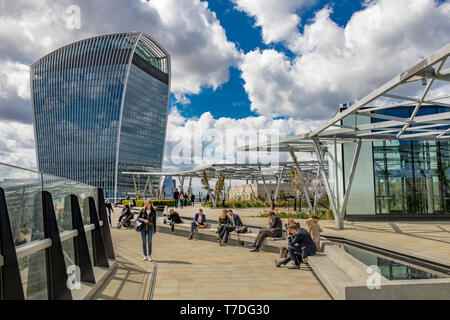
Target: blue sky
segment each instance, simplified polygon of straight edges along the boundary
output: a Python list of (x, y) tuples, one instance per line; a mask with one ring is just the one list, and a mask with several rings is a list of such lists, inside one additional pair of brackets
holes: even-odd
[[(164, 166), (175, 170), (181, 166), (175, 162), (179, 156), (171, 152), (185, 143), (182, 139), (203, 134), (214, 148), (225, 153), (223, 137), (215, 137), (212, 132), (224, 133), (228, 129), (238, 140), (247, 133), (274, 130), (282, 137), (314, 130), (336, 113), (340, 103), (354, 102), (450, 42), (450, 0), (333, 0), (114, 0), (32, 0), (0, 1), (0, 161), (36, 169), (35, 148), (29, 85), (29, 65), (52, 51), (73, 42), (102, 34), (136, 31), (148, 33), (170, 53), (172, 62), (170, 112), (168, 118)], [(67, 28), (67, 22), (71, 19), (67, 9), (74, 5), (79, 7), (81, 16), (81, 28)], [(204, 157), (199, 159), (194, 157), (181, 167), (186, 168), (202, 164)]]
[[(206, 112), (210, 112), (215, 118), (227, 117), (234, 118), (243, 118), (251, 116), (257, 116), (258, 114), (251, 110), (251, 104), (243, 86), (245, 81), (241, 78), (241, 73), (237, 67), (229, 67), (230, 74), (229, 81), (225, 83), (215, 90), (211, 88), (204, 88), (200, 94), (187, 94), (186, 98), (191, 102), (187, 104), (177, 102), (172, 93), (171, 106), (176, 106), (182, 115), (188, 118), (199, 116)], [(287, 48), (282, 44), (265, 44), (262, 39), (261, 32), (261, 27), (255, 25), (255, 18), (248, 16), (246, 13), (236, 10), (232, 2), (225, 0), (208, 0), (208, 5), (211, 10), (215, 12), (226, 32), (228, 40), (234, 42), (237, 48), (246, 53), (257, 48), (264, 49), (271, 48), (275, 48), (279, 51), (283, 52), (292, 59), (296, 56)], [(326, 6), (330, 6), (333, 10), (331, 17), (338, 25), (345, 26), (354, 12), (362, 9), (362, 1), (356, 0), (351, 0), (329, 1), (321, 0), (312, 5), (306, 10), (302, 10), (296, 11), (301, 18), (301, 25), (299, 25), (299, 30), (303, 30), (303, 25), (313, 18), (316, 11)]]

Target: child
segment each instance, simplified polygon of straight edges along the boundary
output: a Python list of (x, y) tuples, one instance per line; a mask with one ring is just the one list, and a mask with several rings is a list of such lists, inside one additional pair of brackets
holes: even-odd
[(317, 215), (313, 215), (308, 219), (306, 220), (306, 224), (307, 224), (309, 228), (309, 232), (315, 244), (316, 244), (317, 250), (320, 250), (320, 234), (322, 230), (319, 224), (319, 219)]

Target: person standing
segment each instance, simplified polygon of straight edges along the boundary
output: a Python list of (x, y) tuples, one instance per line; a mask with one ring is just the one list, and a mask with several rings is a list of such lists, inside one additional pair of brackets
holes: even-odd
[(191, 240), (193, 239), (194, 232), (195, 228), (199, 227), (200, 226), (206, 226), (206, 217), (203, 213), (203, 209), (200, 208), (198, 212), (199, 213), (196, 213), (192, 222), (191, 223), (191, 231), (190, 235), (188, 239)]
[[(138, 217), (138, 221), (144, 224), (141, 230), (142, 243), (143, 247), (143, 255), (144, 253), (143, 259), (144, 261), (148, 260), (149, 261), (153, 261), (151, 256), (152, 252), (152, 237), (156, 232), (156, 211), (151, 200), (146, 200), (142, 209)], [(147, 243), (148, 245), (148, 251), (147, 248)]]
[(181, 209), (183, 209), (184, 203), (184, 194), (182, 191), (179, 195), (179, 202)]
[(174, 204), (175, 208), (179, 208), (178, 207), (179, 193), (177, 188), (173, 194)]
[(258, 252), (263, 242), (266, 237), (281, 237), (282, 235), (282, 223), (281, 219), (277, 216), (276, 215), (274, 211), (270, 211), (268, 215), (269, 225), (268, 229), (266, 230), (260, 230), (258, 235), (254, 243), (249, 247), (253, 247), (253, 249), (249, 251), (254, 252)]
[(195, 196), (193, 192), (190, 197), (191, 202), (191, 206), (194, 206), (195, 198)]
[(105, 204), (106, 209), (109, 222), (109, 223), (111, 227), (112, 222), (111, 221), (111, 216), (113, 212), (113, 209), (110, 201), (106, 199)]
[(312, 215), (311, 218), (310, 218), (306, 220), (306, 224), (308, 225), (309, 231), (310, 234), (315, 244), (316, 244), (317, 250), (320, 250), (320, 234), (322, 230), (319, 224), (319, 219), (317, 215)]

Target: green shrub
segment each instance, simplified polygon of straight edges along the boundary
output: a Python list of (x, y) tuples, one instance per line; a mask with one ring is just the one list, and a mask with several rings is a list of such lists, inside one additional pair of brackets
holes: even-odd
[[(269, 205), (260, 200), (246, 200), (248, 201), (240, 200), (234, 200), (230, 201), (225, 201), (225, 206), (222, 201), (218, 201), (216, 204), (217, 209), (218, 208), (245, 208), (264, 207), (268, 207)], [(201, 204), (205, 207), (213, 208), (212, 200), (210, 200)]]
[[(174, 200), (172, 199), (170, 200), (166, 200), (152, 199), (153, 205), (156, 206), (166, 206), (173, 207), (174, 205)], [(145, 200), (136, 200), (136, 207), (142, 207), (144, 203)], [(132, 204), (133, 201), (131, 200), (123, 200), (122, 204)], [(188, 200), (186, 205), (190, 205), (192, 201)]]

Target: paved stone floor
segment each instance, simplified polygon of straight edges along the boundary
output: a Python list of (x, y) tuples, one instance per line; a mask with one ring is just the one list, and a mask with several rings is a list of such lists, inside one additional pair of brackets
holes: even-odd
[[(344, 230), (336, 230), (334, 221), (328, 221), (322, 220), (320, 223), (324, 231), (322, 236), (335, 236), (349, 238), (349, 239), (387, 248), (396, 251), (449, 265), (450, 265), (450, 221), (396, 221), (358, 222), (345, 222)], [(259, 226), (267, 226), (267, 218), (257, 217), (262, 208), (247, 208), (245, 209), (232, 209), (240, 215), (244, 224)], [(203, 208), (208, 219), (217, 220), (221, 209)], [(182, 216), (193, 216), (200, 206), (188, 207), (178, 210)], [(299, 220), (303, 228), (306, 222)]]
[[(161, 233), (157, 233), (154, 238), (154, 250), (152, 255), (158, 267), (153, 298), (169, 300), (177, 299), (208, 300), (224, 299), (229, 300), (256, 299), (330, 299), (328, 294), (307, 265), (303, 265), (301, 270), (289, 270), (285, 268), (276, 269), (273, 261), (277, 258), (276, 254), (267, 252), (251, 253), (247, 249), (240, 247), (220, 247), (214, 242), (198, 240), (190, 241), (183, 237)], [(97, 295), (97, 299), (144, 299), (148, 296), (149, 286), (153, 264), (142, 260), (140, 235), (132, 230), (119, 230), (112, 228), (112, 235), (119, 267), (110, 281), (105, 284)]]
[[(267, 252), (251, 253), (241, 247), (220, 247), (214, 242), (197, 240), (191, 241), (179, 236), (157, 233), (154, 239), (154, 255), (158, 268), (153, 299), (192, 299), (196, 300), (209, 299), (329, 299), (328, 294), (312, 273), (308, 266), (304, 265), (300, 271), (274, 268), (273, 261), (277, 258), (276, 254)], [(345, 230), (335, 230), (334, 221), (320, 221), (324, 235), (345, 237), (353, 240), (384, 247), (396, 251), (450, 265), (450, 221), (404, 222), (345, 222)], [(112, 234), (119, 263), (119, 267), (109, 283), (104, 286), (103, 291), (98, 294), (98, 298), (140, 299), (147, 296), (153, 264), (142, 260), (140, 235), (132, 230), (119, 230), (112, 228)], [(255, 216), (262, 210), (257, 208), (234, 210), (240, 214), (244, 223), (254, 225), (267, 226), (267, 219)], [(191, 217), (198, 210), (199, 206), (179, 209), (181, 216)], [(204, 208), (208, 219), (216, 220), (221, 209)], [(121, 209), (116, 208), (113, 218), (113, 225), (117, 220)], [(303, 226), (305, 221), (300, 221)]]

